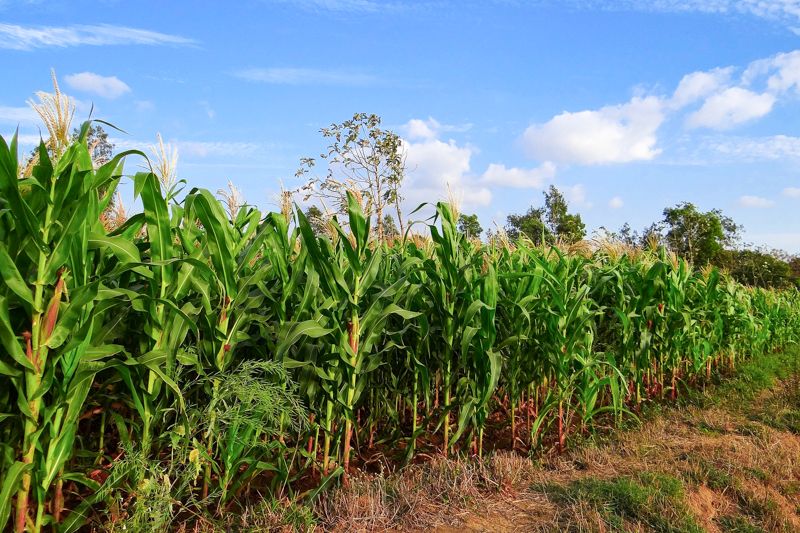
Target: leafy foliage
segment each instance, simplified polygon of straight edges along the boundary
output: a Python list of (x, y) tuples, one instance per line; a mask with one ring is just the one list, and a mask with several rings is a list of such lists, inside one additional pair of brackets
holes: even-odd
[(507, 217), (506, 231), (511, 239), (518, 239), (524, 236), (538, 246), (544, 243), (552, 244), (560, 240), (568, 244), (576, 243), (586, 236), (585, 226), (579, 214), (569, 213), (568, 203), (563, 195), (555, 186), (551, 185), (548, 191), (544, 191), (545, 205), (539, 208), (530, 207), (528, 211), (523, 215), (512, 214)]

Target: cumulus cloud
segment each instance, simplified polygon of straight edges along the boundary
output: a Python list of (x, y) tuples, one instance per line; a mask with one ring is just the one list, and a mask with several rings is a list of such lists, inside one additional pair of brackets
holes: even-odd
[[(734, 77), (737, 68), (732, 66), (690, 73), (683, 77), (671, 95), (634, 97), (628, 103), (606, 106), (600, 109), (575, 112), (566, 111), (545, 123), (531, 125), (523, 134), (520, 143), (529, 157), (558, 164), (594, 165), (653, 160), (660, 154), (658, 131), (663, 123), (671, 119), (682, 120), (687, 129), (705, 128), (722, 131), (752, 122), (770, 113), (777, 102), (793, 89), (800, 95), (800, 50), (749, 63), (740, 78)], [(800, 150), (799, 139), (777, 135), (770, 138), (754, 139), (706, 137), (698, 148), (703, 148), (716, 159), (725, 154), (742, 158), (759, 159), (789, 155), (796, 156)], [(800, 15), (800, 0), (786, 0), (797, 3)]]
[(559, 186), (558, 189), (570, 203), (587, 207), (592, 207), (592, 202), (586, 202), (586, 192), (585, 187), (581, 184), (577, 184), (574, 186)]
[(0, 48), (19, 50), (31, 50), (36, 48), (63, 47), (86, 45), (128, 45), (132, 44), (147, 45), (191, 45), (196, 44), (196, 40), (140, 29), (109, 25), (75, 25), (64, 27), (43, 26), (35, 27), (25, 27), (12, 24), (0, 23)]
[(460, 126), (444, 125), (440, 123), (431, 117), (427, 120), (413, 119), (399, 128), (407, 139), (413, 140), (426, 139), (431, 139), (438, 138), (441, 132), (456, 131), (463, 132), (471, 128), (472, 124), (465, 124)]
[(793, 88), (800, 91), (800, 50), (787, 53), (780, 53), (770, 58), (755, 61), (749, 64), (742, 77), (743, 83), (748, 84), (752, 83), (758, 77), (769, 74), (766, 83), (768, 90), (776, 93), (788, 91)]
[(770, 112), (776, 100), (775, 95), (767, 93), (759, 94), (740, 87), (731, 87), (720, 93), (712, 95), (707, 99), (699, 110), (689, 115), (686, 120), (686, 127), (691, 128), (706, 127), (719, 130), (729, 129), (737, 125), (763, 116)]
[(431, 118), (427, 121), (419, 119), (411, 119), (403, 128), (405, 130), (407, 138), (412, 140), (425, 139), (433, 139), (437, 137), (440, 125), (438, 122)]
[(492, 194), (488, 188), (480, 185), (470, 174), (470, 161), (472, 154), (478, 150), (474, 147), (469, 145), (459, 147), (453, 139), (448, 142), (430, 138), (416, 143), (403, 143), (407, 156), (407, 164), (410, 169), (415, 169), (406, 177), (408, 187), (406, 196), (413, 202), (427, 201), (444, 195), (448, 182), (453, 190), (459, 189), (463, 195), (464, 206), (486, 206), (491, 202)]
[(686, 106), (720, 90), (722, 88), (727, 88), (727, 84), (730, 79), (734, 67), (728, 67), (726, 68), (718, 68), (704, 72), (696, 72), (686, 75), (682, 78), (668, 103), (669, 107), (675, 109), (679, 109)]
[(406, 163), (409, 170), (404, 183), (404, 193), (409, 208), (416, 208), (420, 203), (433, 201), (446, 195), (447, 185), (463, 196), (464, 207), (488, 206), (492, 199), (492, 193), (471, 171), (471, 161), (472, 155), (479, 152), (478, 148), (469, 144), (460, 145), (451, 139), (445, 142), (439, 138), (441, 132), (467, 129), (469, 125), (459, 127), (443, 125), (431, 117), (427, 120), (414, 119), (396, 129), (403, 134), (402, 146), (406, 156)]
[(488, 168), (484, 173), (480, 182), (490, 185), (495, 185), (519, 188), (542, 188), (545, 182), (555, 176), (556, 172), (556, 165), (549, 161), (545, 161), (539, 168), (529, 169), (514, 168), (506, 169), (505, 165), (499, 164), (490, 164)]
[(437, 139), (441, 133), (447, 131), (466, 131), (472, 127), (472, 124), (463, 124), (459, 126), (454, 126), (447, 124), (442, 124), (432, 117), (428, 117), (428, 120), (423, 120), (416, 118), (410, 120), (405, 124), (399, 128), (407, 139), (413, 140), (426, 139)]
[(116, 77), (106, 77), (90, 72), (84, 72), (65, 76), (66, 83), (71, 87), (77, 90), (89, 92), (93, 92), (104, 98), (114, 99), (131, 90), (129, 86)]
[(657, 141), (655, 133), (665, 119), (662, 100), (654, 96), (634, 97), (627, 104), (607, 106), (596, 111), (564, 112), (544, 124), (530, 126), (523, 135), (522, 143), (528, 155), (537, 159), (553, 161), (557, 163), (586, 165), (651, 160), (662, 151), (654, 147)]
[(624, 206), (624, 202), (621, 197), (618, 196), (613, 198), (608, 202), (608, 207), (612, 209), (618, 209)]
[(781, 193), (783, 196), (792, 197), (800, 197), (800, 188), (793, 187), (790, 187), (783, 189)]
[(763, 208), (771, 206), (776, 202), (763, 198), (755, 196), (742, 196), (736, 203), (737, 207), (752, 208)]

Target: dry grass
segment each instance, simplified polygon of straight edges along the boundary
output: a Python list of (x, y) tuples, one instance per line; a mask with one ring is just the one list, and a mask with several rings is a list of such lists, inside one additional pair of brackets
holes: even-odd
[(523, 491), (533, 470), (533, 465), (528, 459), (509, 453), (499, 453), (484, 461), (476, 461), (460, 458), (435, 457), (428, 463), (411, 466), (398, 475), (390, 476), (353, 476), (347, 486), (330, 492), (317, 504), (317, 512), (327, 531), (375, 532), (396, 530), (409, 531), (426, 531), (438, 527), (462, 527), (477, 512), (491, 508), (502, 498), (515, 497)]

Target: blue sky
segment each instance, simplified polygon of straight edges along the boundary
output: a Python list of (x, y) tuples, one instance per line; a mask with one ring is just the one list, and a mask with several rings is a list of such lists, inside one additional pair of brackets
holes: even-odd
[(232, 180), (249, 202), (267, 210), (281, 178), (288, 188), (302, 184), (294, 176), (302, 156), (317, 156), (326, 147), (318, 129), (361, 112), (376, 113), (405, 140), (412, 172), (405, 182), (406, 213), (421, 202), (439, 200), (447, 182), (464, 193), (464, 212), (477, 213), (484, 228), (542, 202), (541, 190), (552, 183), (564, 191), (591, 231), (603, 226), (615, 229), (626, 222), (639, 229), (661, 218), (664, 207), (691, 200), (704, 210), (718, 208), (746, 227), (744, 241), (800, 252), (800, 0), (501, 0), (461, 1), (295, 0), (131, 2), (96, 0), (89, 2), (0, 0), (0, 134), (10, 134), (17, 125), (28, 144), (39, 136), (35, 116), (25, 104), (36, 90), (51, 90), (50, 69), (54, 67), (63, 91), (76, 99), (81, 120), (94, 104), (94, 117), (110, 121), (131, 134), (112, 134), (118, 149), (152, 145), (158, 132), (179, 151), (178, 175), (194, 186), (217, 190)]

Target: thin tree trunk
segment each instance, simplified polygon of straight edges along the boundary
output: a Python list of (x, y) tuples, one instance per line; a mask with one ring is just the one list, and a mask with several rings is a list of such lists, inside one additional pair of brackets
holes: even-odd
[(400, 203), (400, 199), (399, 194), (395, 191), (395, 205), (398, 217), (398, 221), (400, 229), (400, 234), (403, 238), (405, 235), (405, 226), (403, 221)]

